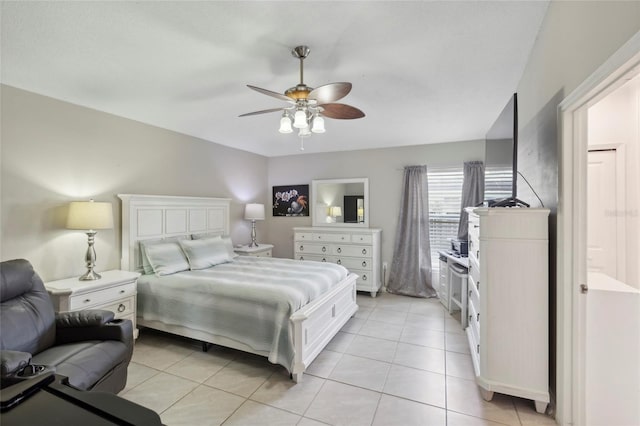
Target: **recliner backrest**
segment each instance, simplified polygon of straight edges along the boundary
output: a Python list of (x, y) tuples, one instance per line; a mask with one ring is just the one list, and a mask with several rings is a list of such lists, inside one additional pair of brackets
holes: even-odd
[(55, 315), (52, 303), (41, 279), (27, 260), (21, 259), (0, 262), (0, 349), (26, 352), (36, 354), (52, 346), (55, 340)]

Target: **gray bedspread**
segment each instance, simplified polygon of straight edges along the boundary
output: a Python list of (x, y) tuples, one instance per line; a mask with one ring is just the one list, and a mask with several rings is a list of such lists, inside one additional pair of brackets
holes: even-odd
[(289, 319), (294, 312), (329, 290), (346, 277), (348, 273), (344, 267), (329, 263), (260, 257), (240, 256), (232, 262), (219, 265), (204, 270), (188, 271), (166, 276), (144, 275), (138, 281), (137, 316), (147, 320), (160, 321), (169, 325), (177, 325), (225, 337), (247, 345), (257, 351), (267, 352), (269, 361), (285, 366), (291, 372), (294, 355), (292, 328)]

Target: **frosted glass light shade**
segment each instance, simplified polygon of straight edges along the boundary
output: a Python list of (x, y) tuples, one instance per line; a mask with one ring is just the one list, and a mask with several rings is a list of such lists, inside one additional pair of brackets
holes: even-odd
[(281, 118), (279, 132), (282, 133), (292, 133), (293, 129), (292, 131), (291, 119), (287, 116), (286, 115)]
[(300, 129), (307, 127), (308, 127), (308, 125), (306, 117), (306, 112), (303, 110), (297, 110), (295, 114), (294, 119), (293, 127)]
[(314, 133), (323, 133), (325, 132), (324, 119), (318, 115), (314, 117), (311, 131)]
[(111, 202), (96, 202), (92, 201), (83, 201), (71, 202), (69, 206), (66, 228), (71, 229), (85, 230), (108, 229), (113, 229), (113, 211)]
[(249, 203), (251, 204), (246, 204), (245, 209), (245, 220), (265, 220), (265, 209), (263, 204), (259, 204)]

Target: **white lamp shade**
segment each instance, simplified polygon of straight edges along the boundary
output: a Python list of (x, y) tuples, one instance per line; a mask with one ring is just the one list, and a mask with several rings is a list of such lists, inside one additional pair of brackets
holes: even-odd
[(263, 204), (253, 204), (249, 203), (251, 204), (246, 204), (245, 209), (245, 220), (265, 220), (265, 210)]
[(293, 126), (300, 129), (308, 127), (308, 124), (306, 118), (306, 114), (304, 110), (297, 110), (294, 117), (294, 121)]
[(102, 229), (109, 229), (113, 228), (113, 211), (111, 202), (96, 202), (92, 201), (85, 201), (71, 202), (69, 206), (66, 228), (71, 229), (89, 230)]
[(292, 131), (291, 119), (287, 116), (286, 115), (281, 118), (279, 132), (282, 133), (292, 133), (293, 129)]
[(337, 217), (342, 216), (341, 207), (339, 206), (334, 206), (330, 208), (330, 216), (335, 217)]
[(314, 133), (324, 133), (325, 131), (324, 123), (324, 119), (318, 115), (316, 115), (313, 120), (312, 129), (310, 130)]

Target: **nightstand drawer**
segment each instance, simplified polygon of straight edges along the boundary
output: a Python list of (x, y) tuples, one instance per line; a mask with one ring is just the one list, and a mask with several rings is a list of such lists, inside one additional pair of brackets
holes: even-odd
[(72, 311), (84, 309), (110, 302), (114, 300), (121, 299), (126, 297), (135, 295), (136, 289), (136, 282), (126, 284), (88, 293), (77, 295), (70, 297), (69, 306), (69, 310)]
[(114, 312), (116, 318), (123, 318), (127, 316), (135, 314), (134, 304), (135, 302), (135, 298), (131, 297), (103, 306), (95, 307), (92, 309), (99, 309), (106, 310)]
[(253, 256), (258, 257), (272, 257), (272, 250), (271, 249), (253, 254)]

